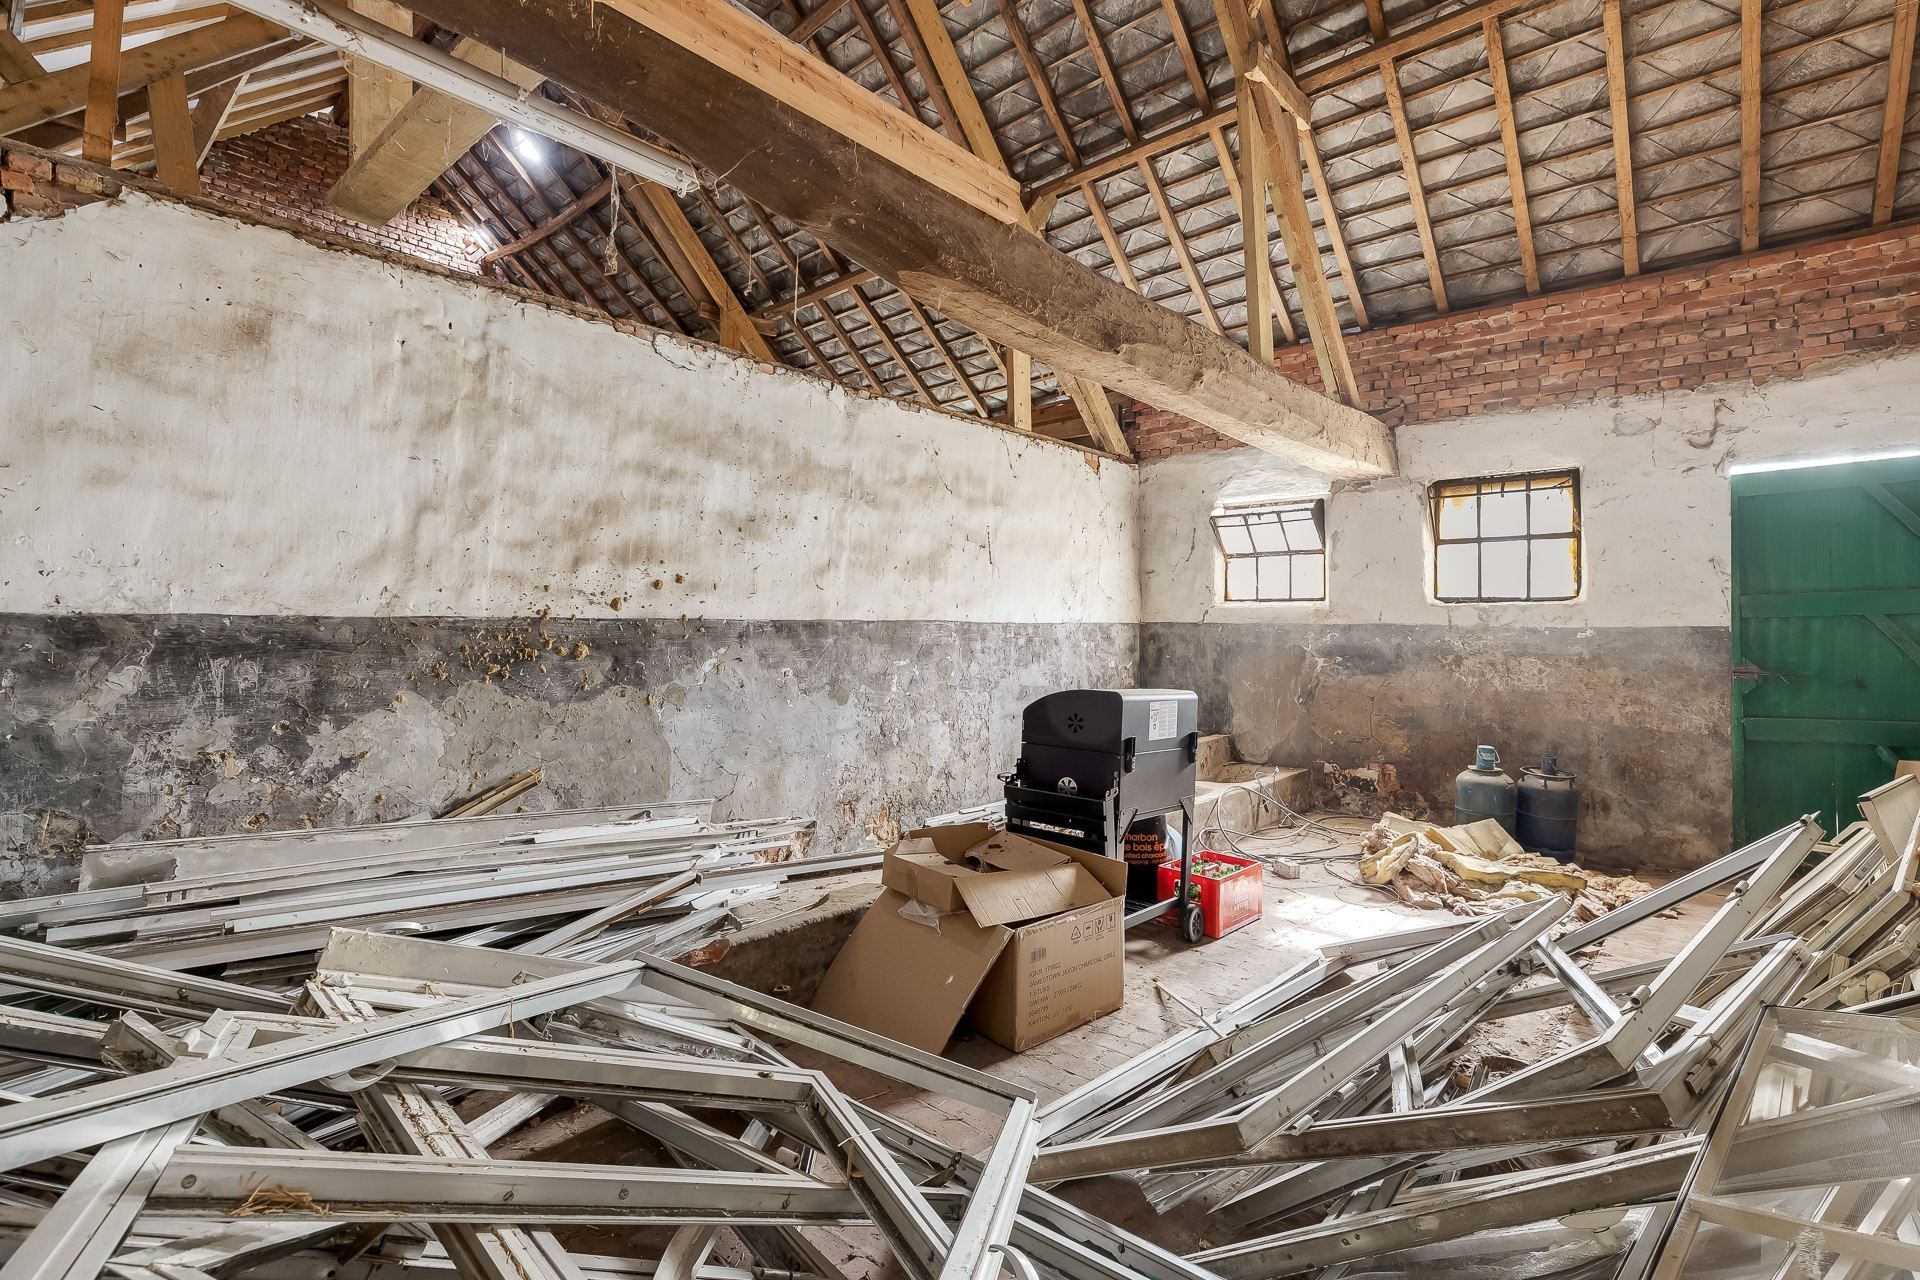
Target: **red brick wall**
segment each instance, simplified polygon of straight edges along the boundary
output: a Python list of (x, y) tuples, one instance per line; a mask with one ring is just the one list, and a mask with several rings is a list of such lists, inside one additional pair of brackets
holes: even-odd
[(301, 117), (214, 145), (201, 172), (205, 194), (210, 198), (311, 226), (324, 232), (448, 268), (477, 274), (483, 248), (461, 217), (431, 197), (424, 197), (385, 227), (373, 227), (345, 216), (326, 205), (325, 194), (348, 165), (347, 131), (313, 117)]
[[(1365, 408), (1392, 426), (1735, 381), (1765, 382), (1802, 376), (1848, 356), (1920, 343), (1920, 227), (1906, 226), (1736, 260), (1352, 335), (1346, 341)], [(1180, 416), (1142, 406), (1127, 433), (1140, 460), (1231, 447), (1236, 443)], [(1277, 354), (1276, 368), (1317, 390), (1321, 384), (1310, 347), (1297, 344)]]

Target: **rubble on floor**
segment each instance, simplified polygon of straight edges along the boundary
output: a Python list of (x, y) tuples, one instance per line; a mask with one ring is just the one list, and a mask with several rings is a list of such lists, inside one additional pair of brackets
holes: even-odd
[(1653, 886), (1636, 877), (1607, 875), (1524, 850), (1493, 818), (1454, 828), (1425, 824), (1388, 812), (1367, 833), (1362, 842), (1361, 878), (1364, 883), (1387, 887), (1401, 902), (1427, 909), (1442, 909), (1464, 915), (1501, 911), (1520, 903), (1539, 901), (1558, 893), (1571, 897), (1570, 918), (1576, 921), (1589, 921), (1650, 892)]
[[(1867, 819), (1826, 844), (1809, 818), (1583, 922), (1565, 891), (1384, 936), (1341, 940), (1053, 1099), (669, 961), (647, 950), (665, 903), (693, 916), (707, 888), (841, 863), (835, 854), (790, 859), (804, 825), (718, 823), (697, 806), (469, 819), (95, 851), (82, 892), (0, 905), (0, 1236), (8, 1278), (332, 1280), (837, 1280), (848, 1255), (841, 1232), (877, 1232), (910, 1280), (1469, 1276), (1481, 1278), (1864, 1275), (1912, 1265), (1915, 1164), (1903, 1122), (1920, 1051), (1900, 1014), (1915, 1005), (1917, 780), (1903, 777), (1862, 801)], [(1198, 1207), (1208, 1227), (1202, 1247), (1176, 1251), (1084, 1208), (1075, 1182), (1127, 1177), (1155, 1208)], [(1675, 904), (1731, 884), (1718, 909), (1673, 957), (1609, 969), (1592, 958), (1607, 939)], [(840, 1066), (911, 1085), (990, 1136), (979, 1151), (960, 1151), (836, 1085)], [(1472, 1034), (1518, 1015), (1573, 1010), (1590, 1030), (1532, 1062), (1474, 1052)], [(555, 1160), (543, 1132), (576, 1133), (582, 1104), (626, 1127), (616, 1164)], [(1443, 833), (1459, 857), (1506, 863), (1505, 851)], [(583, 1238), (584, 1226), (646, 1230)]]

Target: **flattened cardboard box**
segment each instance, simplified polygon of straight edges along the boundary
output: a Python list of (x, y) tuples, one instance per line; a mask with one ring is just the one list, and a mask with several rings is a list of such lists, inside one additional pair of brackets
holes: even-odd
[(815, 1010), (937, 1054), (972, 1003), (976, 1029), (1009, 1048), (1020, 1050), (1120, 1007), (1123, 987), (1122, 906), (1126, 874), (1125, 864), (1080, 850), (993, 831), (982, 823), (913, 831), (889, 852), (883, 866), (884, 890), (831, 965), (813, 1002)]

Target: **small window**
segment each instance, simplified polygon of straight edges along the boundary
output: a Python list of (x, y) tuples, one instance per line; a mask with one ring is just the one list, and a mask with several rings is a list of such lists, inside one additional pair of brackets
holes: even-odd
[(1441, 602), (1548, 601), (1573, 599), (1580, 590), (1580, 535), (1577, 472), (1553, 473), (1438, 482), (1430, 488), (1431, 517), (1435, 542), (1434, 593)]
[(1324, 500), (1312, 500), (1214, 513), (1212, 520), (1214, 531), (1225, 560), (1225, 599), (1230, 602), (1320, 601), (1326, 599), (1326, 560)]

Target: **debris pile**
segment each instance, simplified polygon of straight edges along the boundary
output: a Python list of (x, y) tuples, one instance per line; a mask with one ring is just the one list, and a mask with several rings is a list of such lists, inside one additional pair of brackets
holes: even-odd
[(1494, 818), (1461, 826), (1437, 827), (1387, 812), (1363, 837), (1360, 873), (1364, 883), (1387, 887), (1403, 902), (1426, 909), (1442, 909), (1463, 915), (1487, 913), (1563, 893), (1573, 900), (1572, 919), (1585, 922), (1650, 892), (1652, 886), (1635, 877), (1606, 875), (1525, 851)]
[[(1648, 1280), (1689, 1275), (1866, 1274), (1911, 1266), (1916, 1158), (1904, 1124), (1920, 1037), (1890, 1014), (1916, 1006), (1914, 880), (1920, 781), (1904, 777), (1862, 800), (1867, 819), (1827, 845), (1810, 817), (1583, 922), (1574, 889), (1513, 876), (1473, 881), (1459, 866), (1525, 866), (1464, 836), (1421, 829), (1397, 876), (1418, 857), (1516, 900), (1399, 933), (1331, 942), (1175, 1035), (1044, 1104), (1023, 1088), (658, 957), (666, 909), (697, 916), (706, 893), (844, 863), (839, 855), (796, 856), (804, 823), (717, 823), (699, 806), (469, 819), (95, 850), (81, 892), (0, 906), (0, 1236), (10, 1276), (149, 1280), (630, 1280), (840, 1280), (848, 1230), (881, 1234), (909, 1280), (1180, 1280), (1431, 1275)], [(1721, 886), (1734, 887), (1671, 958), (1605, 969), (1592, 958), (1602, 943), (1650, 916)], [(1593, 1032), (1524, 1066), (1473, 1053), (1473, 1033), (1505, 1018), (1575, 1008)], [(875, 1074), (906, 1083), (981, 1137), (964, 1152), (835, 1084)], [(1156, 1210), (1183, 1205), (1184, 1256), (1148, 1223), (1111, 1221), (1081, 1204), (1136, 1205), (1139, 1196), (1062, 1197), (1064, 1183), (1130, 1177)], [(583, 1107), (629, 1129), (618, 1166), (565, 1160), (550, 1137)], [(627, 1257), (587, 1253), (561, 1226), (648, 1227)]]

